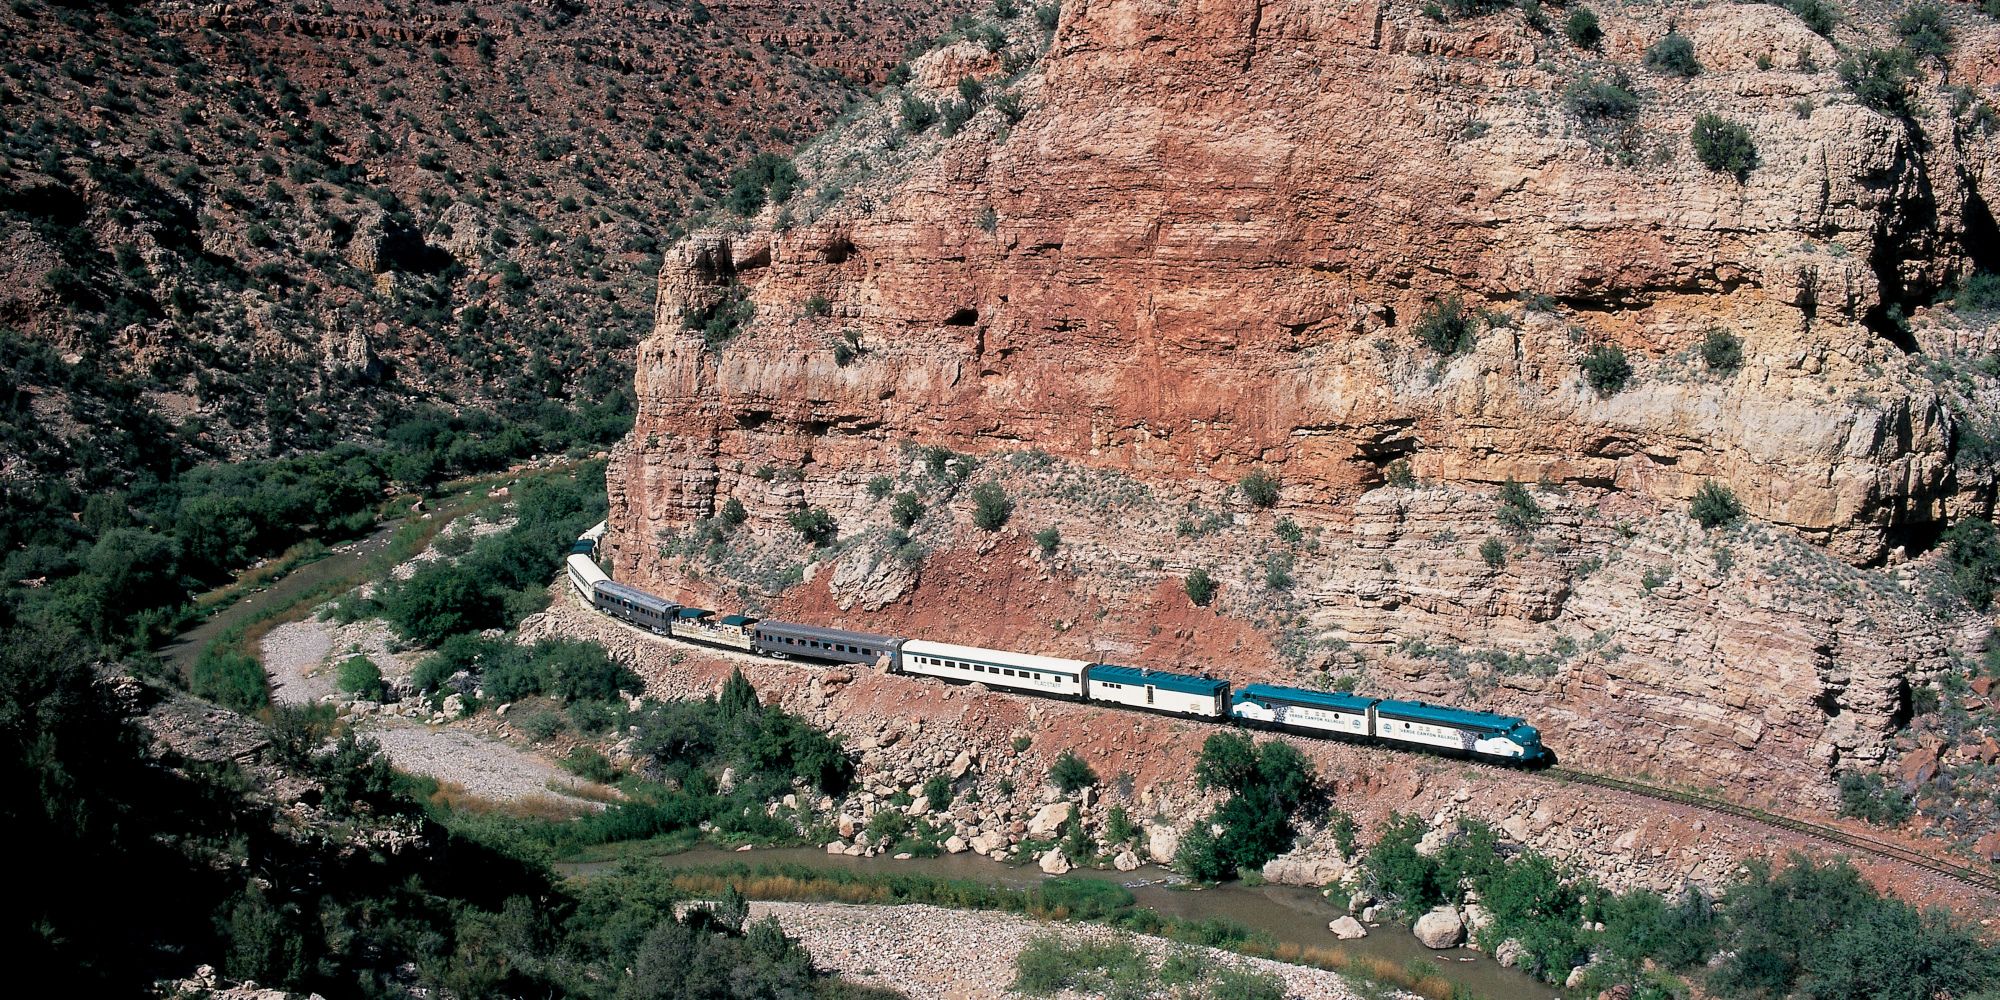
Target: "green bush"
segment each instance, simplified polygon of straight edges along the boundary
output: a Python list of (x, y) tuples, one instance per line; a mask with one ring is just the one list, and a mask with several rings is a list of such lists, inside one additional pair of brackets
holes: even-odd
[(1699, 74), (1701, 70), (1692, 41), (1676, 31), (1671, 31), (1647, 49), (1645, 65), (1654, 71), (1684, 77), (1692, 77)]
[(1248, 501), (1255, 507), (1268, 509), (1276, 505), (1280, 498), (1280, 484), (1278, 479), (1263, 470), (1259, 469), (1242, 476), (1238, 484)]
[(1510, 477), (1504, 481), (1499, 491), (1499, 505), (1496, 518), (1502, 526), (1517, 534), (1527, 534), (1532, 532), (1544, 522), (1546, 514), (1524, 485)]
[(1730, 175), (1741, 181), (1760, 164), (1758, 151), (1747, 128), (1715, 114), (1705, 113), (1696, 116), (1690, 136), (1693, 147), (1701, 163), (1710, 170)]
[(824, 547), (831, 544), (838, 536), (838, 526), (831, 514), (824, 507), (811, 507), (793, 511), (788, 516), (788, 523), (805, 541), (816, 547)]
[(914, 492), (903, 492), (897, 494), (890, 507), (890, 517), (895, 524), (906, 529), (911, 527), (925, 514), (925, 508)]
[(902, 99), (899, 111), (899, 126), (903, 132), (914, 135), (923, 132), (939, 120), (938, 108), (930, 102), (914, 94), (905, 94)]
[(1066, 794), (1075, 793), (1087, 787), (1095, 787), (1099, 782), (1098, 776), (1088, 764), (1071, 751), (1065, 751), (1051, 766), (1049, 780)]
[(1840, 9), (1830, 0), (1786, 0), (1782, 5), (1803, 21), (1810, 30), (1830, 39), (1840, 20)]
[(894, 488), (894, 480), (888, 475), (878, 475), (868, 480), (867, 489), (872, 499), (879, 500), (888, 497)]
[(617, 698), (621, 690), (636, 691), (643, 689), (643, 680), (628, 668), (612, 659), (602, 647), (592, 642), (562, 639), (547, 639), (535, 643), (529, 651), (538, 673), (544, 678), (543, 692), (567, 701), (607, 701)]
[(1919, 0), (1903, 9), (1894, 22), (1895, 29), (1907, 48), (1918, 57), (1941, 58), (1949, 54), (1954, 44), (1954, 39), (1942, 5), (1932, 0)]
[(1614, 71), (1608, 78), (1601, 80), (1586, 72), (1570, 82), (1564, 89), (1564, 103), (1570, 114), (1578, 119), (1594, 122), (1625, 120), (1637, 117), (1640, 102), (1638, 97), (1630, 88), (1630, 81), (1622, 71)]
[(259, 662), (247, 653), (210, 649), (202, 654), (191, 670), (190, 688), (195, 695), (214, 701), (238, 711), (254, 711), (269, 703), (265, 674)]
[(1034, 537), (1037, 546), (1044, 555), (1051, 555), (1058, 549), (1062, 541), (1059, 527), (1052, 525), (1038, 532)]
[(1589, 8), (1577, 7), (1570, 14), (1565, 23), (1565, 35), (1572, 44), (1581, 49), (1596, 49), (1601, 42), (1603, 36), (1598, 17)]
[(998, 531), (1010, 519), (1013, 509), (1013, 502), (997, 482), (987, 481), (979, 484), (972, 489), (972, 498), (974, 503), (973, 522), (980, 529), (990, 532)]
[(1962, 313), (1979, 313), (2000, 310), (2000, 274), (1988, 272), (1974, 272), (1965, 277), (1953, 296), (1952, 309)]
[(1707, 479), (1697, 490), (1690, 507), (1690, 516), (1705, 528), (1712, 528), (1730, 523), (1742, 516), (1743, 508), (1731, 489)]
[(1632, 366), (1622, 346), (1615, 343), (1605, 343), (1592, 348), (1580, 362), (1586, 381), (1592, 389), (1601, 395), (1610, 395), (1621, 391), (1628, 383), (1633, 373)]
[(1197, 567), (1184, 578), (1184, 589), (1191, 602), (1197, 606), (1206, 606), (1212, 601), (1218, 586), (1206, 569)]
[[(1195, 768), (1198, 788), (1227, 791), (1229, 797), (1186, 838), (1174, 862), (1193, 878), (1215, 882), (1241, 871), (1252, 871), (1291, 848), (1297, 835), (1291, 820), (1295, 814), (1316, 815), (1327, 800), (1311, 762), (1293, 746), (1281, 740), (1269, 740), (1260, 745), (1241, 733), (1221, 732), (1207, 737)], [(1210, 834), (1212, 826), (1221, 826), (1221, 834)]]
[(1723, 328), (1711, 328), (1704, 336), (1699, 352), (1704, 363), (1711, 371), (1722, 374), (1731, 374), (1739, 369), (1743, 359), (1743, 348), (1741, 339), (1733, 333)]
[(1962, 519), (1951, 525), (1939, 538), (1945, 554), (1944, 563), (1951, 589), (1975, 608), (1983, 611), (1991, 606), (1997, 585), (2000, 581), (2000, 537), (1991, 521), (1977, 517)]
[(381, 701), (387, 696), (382, 673), (378, 666), (366, 656), (355, 655), (340, 663), (337, 672), (337, 685), (340, 691), (375, 701)]
[(1471, 350), (1476, 340), (1475, 319), (1465, 306), (1461, 297), (1454, 293), (1432, 299), (1427, 302), (1414, 330), (1418, 341), (1439, 355), (1448, 356)]
[(801, 177), (790, 159), (779, 154), (767, 152), (758, 154), (747, 164), (734, 170), (728, 177), (729, 193), (724, 199), (724, 206), (735, 215), (746, 218), (755, 214), (768, 204), (782, 204), (789, 200)]
[(1495, 537), (1489, 536), (1479, 546), (1479, 555), (1488, 567), (1497, 569), (1503, 567), (1507, 561), (1507, 550), (1505, 544)]
[(1842, 816), (1862, 819), (1873, 824), (1899, 825), (1909, 819), (1915, 812), (1909, 796), (1889, 786), (1882, 774), (1850, 771), (1842, 774), (1839, 781)]
[(1881, 113), (1897, 117), (1907, 117), (1910, 113), (1908, 98), (1914, 67), (1912, 54), (1904, 48), (1886, 49), (1870, 48), (1851, 54), (1838, 63), (1837, 71), (1841, 80), (1863, 105)]
[(609, 783), (617, 779), (618, 773), (606, 756), (595, 748), (586, 746), (579, 746), (572, 749), (562, 763), (563, 768), (586, 780), (601, 783)]
[(723, 524), (732, 529), (740, 526), (746, 522), (748, 518), (747, 510), (738, 498), (730, 497), (722, 504), (718, 515)]
[(922, 795), (927, 798), (932, 809), (940, 812), (949, 808), (953, 801), (954, 795), (950, 779), (945, 774), (932, 774), (923, 784), (921, 791)]

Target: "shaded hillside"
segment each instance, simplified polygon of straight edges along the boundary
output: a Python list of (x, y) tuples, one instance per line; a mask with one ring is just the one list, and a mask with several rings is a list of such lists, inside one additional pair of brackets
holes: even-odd
[[(668, 2), (436, 3), (57, 4), (19, 0), (0, 13), (8, 50), (0, 72), (0, 327), (55, 346), (69, 372), (23, 379), (12, 390), (8, 471), (37, 443), (54, 446), (44, 473), (87, 462), (78, 456), (149, 408), (197, 454), (277, 453), (362, 435), (407, 404), (484, 405), (541, 425), (550, 401), (616, 400), (624, 393), (631, 347), (648, 323), (659, 252), (685, 219), (725, 197), (732, 172), (760, 151), (783, 150), (822, 127), (860, 90), (880, 82), (908, 44), (941, 29), (958, 3), (857, 1), (843, 5)], [(74, 387), (128, 383), (80, 397)]]

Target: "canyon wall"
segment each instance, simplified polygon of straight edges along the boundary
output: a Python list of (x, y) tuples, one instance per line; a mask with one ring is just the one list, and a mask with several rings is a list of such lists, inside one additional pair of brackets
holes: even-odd
[[(1945, 77), (1993, 92), (2000, 28), (1968, 26), (1955, 64), (1927, 68), (1910, 119), (1870, 110), (1841, 87), (1836, 46), (1773, 5), (1603, 10), (1605, 41), (1592, 53), (1526, 27), (1515, 11), (1439, 25), (1408, 3), (1095, 0), (1067, 3), (1047, 37), (1025, 18), (999, 27), (1005, 44), (950, 43), (914, 63), (914, 81), (800, 154), (800, 193), (754, 220), (703, 230), (668, 253), (653, 332), (638, 354), (639, 422), (611, 468), (615, 572), (692, 599), (817, 606), (855, 623), (1212, 668), (1234, 677), (1348, 681), (1367, 691), (1483, 701), (1535, 716), (1569, 757), (1610, 769), (1667, 771), (1824, 806), (1831, 786), (1796, 779), (1885, 756), (1915, 687), (1937, 679), (1961, 634), (1949, 606), (1925, 592), (1923, 554), (1948, 518), (1989, 509), (1986, 475), (1954, 461), (1961, 422), (1919, 337), (1953, 317), (1919, 307), (1997, 252), (1988, 197), (2000, 159), (1994, 136), (1958, 121)], [(945, 552), (982, 552), (1074, 604), (1082, 619), (1028, 620), (977, 588), (919, 607)], [(1216, 609), (1255, 626), (1225, 646), (1167, 642), (1145, 610), (1186, 603), (1174, 582), (1198, 567), (1225, 581)], [(963, 490), (911, 444), (967, 452), (1017, 503), (1000, 540), (965, 524)], [(1709, 111), (1746, 125), (1759, 162), (1742, 180), (1704, 167), (1688, 142), (1690, 122)], [(1623, 71), (1641, 103), (1630, 121), (1580, 118), (1563, 96), (1576, 81)], [(950, 104), (962, 77), (984, 80), (978, 111), (952, 136), (901, 127), (907, 97)], [(1474, 335), (1464, 351), (1440, 356), (1414, 333), (1448, 296), (1462, 296)], [(1751, 526), (1705, 530), (1686, 518), (1687, 499), (1711, 480), (1739, 497)], [(1704, 66), (1691, 79), (1646, 71), (1642, 53), (1676, 21)], [(1538, 482), (1539, 525), (1500, 525), (1494, 486)], [(844, 542), (811, 552), (784, 519), (811, 505), (833, 514)], [(1608, 344), (1623, 349), (1634, 371), (1622, 387), (1593, 388), (1581, 361)], [(896, 533), (870, 479), (922, 497), (927, 515)], [(1231, 484), (1256, 469), (1282, 484), (1275, 510), (1251, 503)], [(1741, 341), (1740, 366), (1709, 364), (1698, 347), (1716, 329)], [(732, 498), (750, 521), (725, 548), (711, 519)], [(1048, 524), (1063, 544), (1038, 556), (1018, 537)], [(741, 299), (756, 309), (739, 331), (711, 322)], [(1855, 22), (1834, 39), (1851, 48), (1879, 29)], [(756, 561), (807, 565), (756, 579)], [(709, 523), (709, 552), (684, 543)]]

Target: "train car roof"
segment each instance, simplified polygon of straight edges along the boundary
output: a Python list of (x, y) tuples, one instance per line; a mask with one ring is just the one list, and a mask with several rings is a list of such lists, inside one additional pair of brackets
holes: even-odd
[(595, 585), (598, 590), (662, 613), (672, 610), (679, 606), (671, 602), (631, 586), (609, 580), (597, 581)]
[(747, 616), (738, 614), (726, 616), (721, 619), (721, 624), (733, 627), (743, 627), (754, 623), (758, 620)]
[(1525, 720), (1520, 718), (1470, 710), (1431, 705), (1420, 702), (1385, 700), (1376, 705), (1378, 715), (1412, 721), (1428, 721), (1463, 728), (1503, 732), (1523, 724)]
[(1380, 700), (1338, 692), (1325, 692), (1263, 684), (1252, 684), (1241, 689), (1235, 700), (1270, 700), (1288, 702), (1307, 706), (1328, 708), (1354, 713), (1363, 713)]
[(991, 665), (1042, 670), (1073, 675), (1081, 674), (1089, 661), (1045, 656), (993, 649), (965, 646), (912, 639), (904, 642), (902, 649), (903, 653), (973, 661)]
[(764, 620), (758, 623), (759, 631), (805, 638), (835, 641), (845, 643), (887, 647), (899, 644), (901, 640), (894, 637), (871, 633), (809, 625), (777, 620)]
[(1203, 676), (1111, 664), (1092, 664), (1089, 675), (1092, 680), (1134, 685), (1148, 685), (1159, 689), (1197, 695), (1215, 695), (1227, 687), (1226, 681)]
[(677, 610), (677, 617), (684, 619), (693, 619), (705, 617), (713, 614), (713, 610), (682, 606)]

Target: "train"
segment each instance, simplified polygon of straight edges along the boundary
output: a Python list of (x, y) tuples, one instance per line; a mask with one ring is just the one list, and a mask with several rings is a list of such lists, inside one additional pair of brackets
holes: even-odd
[(1236, 688), (1226, 679), (1159, 669), (978, 647), (731, 614), (682, 605), (612, 579), (597, 564), (594, 553), (608, 526), (601, 522), (578, 538), (567, 560), (566, 575), (583, 601), (601, 613), (658, 635), (773, 658), (874, 666), (896, 673), (1189, 718), (1222, 721), (1319, 737), (1418, 749), (1525, 766), (1543, 765), (1554, 760), (1535, 728), (1523, 718), (1425, 703), (1255, 683)]

